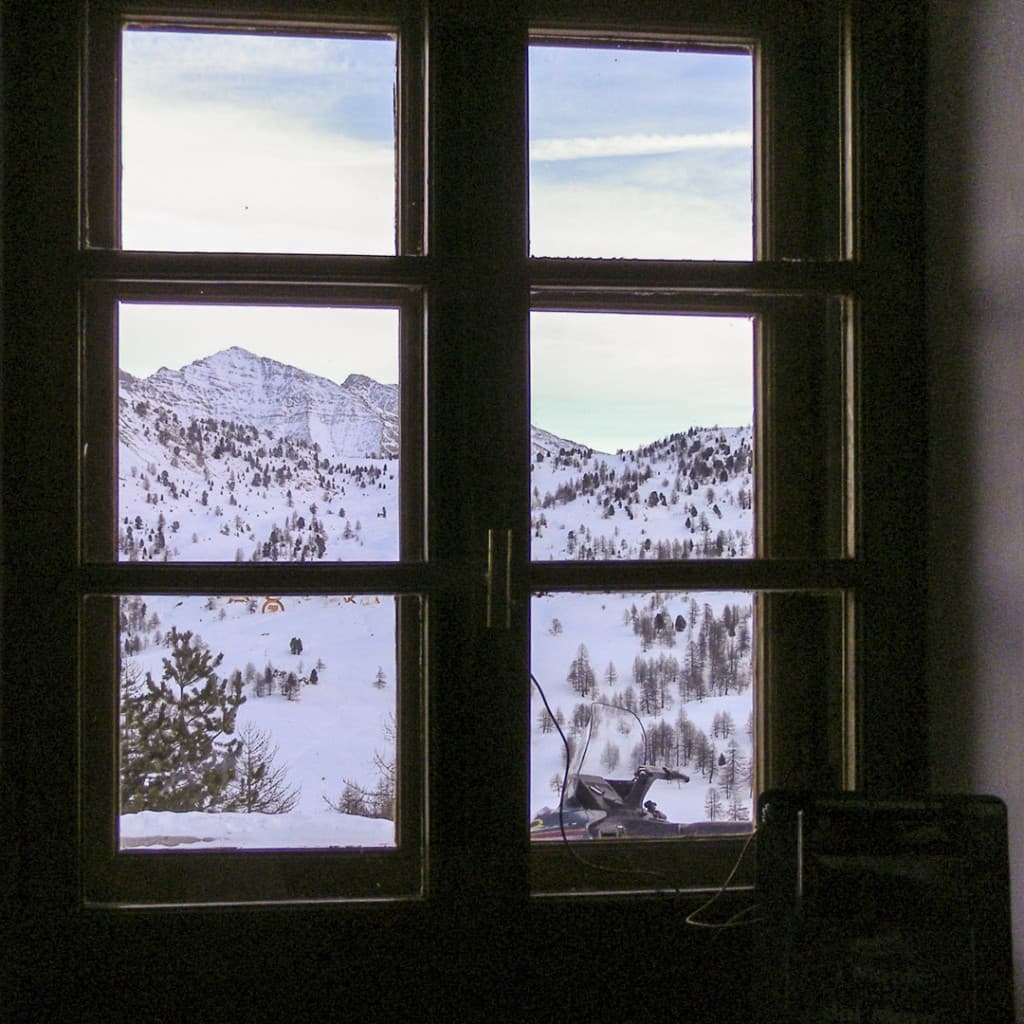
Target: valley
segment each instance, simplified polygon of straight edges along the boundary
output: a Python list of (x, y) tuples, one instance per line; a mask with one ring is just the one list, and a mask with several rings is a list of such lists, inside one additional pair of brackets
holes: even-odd
[[(164, 369), (144, 379), (121, 373), (118, 430), (118, 556), (122, 561), (253, 562), (395, 561), (399, 552), (398, 388), (352, 374), (341, 385), (234, 347), (174, 371)], [(266, 736), (293, 806), (279, 813), (142, 808), (121, 815), (122, 844), (156, 850), (167, 835), (183, 848), (390, 845), (395, 837), (380, 794), (394, 768), (394, 718), (396, 706), (395, 601), (391, 596), (142, 595), (122, 599), (122, 681), (161, 680), (171, 631), (191, 631), (208, 650), (223, 655), (217, 677), (235, 680), (241, 697), (234, 738), (250, 725)], [(533, 691), (530, 808), (557, 804), (568, 743), (572, 770), (628, 777), (642, 758), (686, 768), (691, 783), (658, 783), (652, 796), (674, 821), (749, 820), (753, 755), (752, 686), (753, 606), (749, 594), (659, 592), (650, 594), (540, 594), (532, 600), (532, 667), (560, 722), (556, 729)], [(532, 427), (531, 548), (533, 559), (571, 560), (728, 558), (752, 555), (753, 456), (750, 426), (691, 427), (631, 451), (602, 452)]]

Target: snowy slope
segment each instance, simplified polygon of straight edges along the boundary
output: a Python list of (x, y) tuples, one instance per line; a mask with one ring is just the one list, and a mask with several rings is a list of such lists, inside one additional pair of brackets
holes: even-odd
[(634, 451), (619, 451), (613, 456), (577, 446), (547, 452), (534, 449), (531, 510), (532, 550), (534, 559), (609, 559), (735, 557), (752, 556), (752, 449), (750, 428), (716, 428), (692, 428)]
[[(119, 556), (127, 560), (238, 561), (394, 560), (398, 553), (398, 396), (396, 388), (353, 374), (340, 385), (234, 347), (175, 371), (164, 369), (143, 380), (121, 373), (119, 416)], [(375, 780), (374, 755), (385, 751), (388, 714), (394, 711), (394, 685), (378, 690), (371, 683), (380, 667), (394, 684), (394, 601), (351, 597), (288, 599), (282, 611), (264, 611), (265, 594), (250, 599), (147, 597), (147, 622), (123, 664), (159, 678), (168, 628), (191, 629), (214, 651), (223, 654), (222, 675), (254, 669), (326, 666), (318, 684), (301, 686), (301, 700), (256, 695), (255, 683), (247, 679), (238, 728), (250, 721), (271, 732), (290, 781), (303, 792), (295, 810), (268, 825), (265, 815), (206, 815), (205, 830), (149, 812), (123, 816), (123, 835), (146, 848), (157, 848), (156, 836), (191, 836), (197, 847), (391, 843), (390, 824), (335, 813), (323, 798), (336, 800), (346, 778), (371, 787)], [(562, 710), (584, 770), (603, 773), (619, 751), (614, 775), (629, 775), (639, 755), (639, 730), (632, 715), (598, 706), (594, 730), (578, 726), (591, 699), (627, 704), (648, 659), (671, 678), (671, 661), (690, 665), (688, 683), (663, 681), (658, 705), (641, 713), (649, 734), (664, 722), (680, 741), (657, 760), (684, 766), (694, 781), (684, 787), (659, 783), (668, 792), (651, 796), (678, 821), (704, 820), (709, 790), (721, 788), (721, 756), (748, 773), (752, 762), (750, 661), (751, 597), (737, 594), (584, 595), (559, 594), (533, 601), (533, 668), (552, 705)], [(533, 558), (548, 559), (743, 557), (752, 553), (752, 456), (750, 427), (691, 427), (632, 452), (601, 453), (533, 427), (531, 505)], [(530, 809), (558, 803), (550, 781), (563, 770), (562, 741), (545, 725), (535, 693)], [(582, 644), (598, 680), (596, 690), (581, 696), (567, 679)], [(749, 779), (745, 800), (726, 793), (715, 816), (749, 813)], [(714, 764), (694, 765), (693, 729), (714, 749)], [(671, 618), (673, 628), (652, 639), (649, 621), (660, 611)], [(301, 633), (304, 655), (290, 655), (289, 640)]]
[[(564, 717), (563, 731), (573, 744), (572, 770), (626, 779), (644, 759), (642, 733), (634, 715), (606, 704), (632, 708), (638, 714), (648, 735), (647, 760), (680, 769), (692, 779), (689, 783), (656, 782), (649, 795), (672, 820), (684, 822), (705, 821), (708, 791), (715, 788), (722, 802), (718, 818), (748, 820), (751, 804), (752, 735), (751, 596), (728, 593), (661, 593), (655, 594), (555, 594), (535, 598), (532, 605), (532, 669), (555, 715)], [(564, 770), (564, 743), (545, 723), (548, 716), (537, 689), (532, 693), (531, 810), (557, 807)], [(582, 647), (594, 676), (594, 690), (581, 695), (568, 679)], [(652, 620), (661, 613), (667, 628), (645, 637), (643, 620)], [(726, 607), (739, 610), (732, 636), (722, 624)], [(740, 777), (728, 785), (720, 760), (724, 756)], [(725, 663), (713, 666), (709, 646), (717, 643)], [(707, 748), (698, 753), (699, 746), (685, 722), (703, 734)], [(683, 733), (690, 732), (691, 756), (684, 756)]]
[(274, 435), (320, 445), (323, 449), (351, 457), (398, 457), (398, 404), (396, 387), (379, 384), (362, 375), (350, 375), (341, 385), (234, 346), (176, 370), (163, 368), (142, 381), (122, 373), (121, 392), (131, 405), (140, 400), (173, 408), (184, 422), (191, 418), (256, 423)]
[(353, 374), (341, 386), (235, 347), (175, 371), (163, 369), (143, 381), (121, 374), (119, 413), (119, 549), (122, 560), (258, 561), (265, 560), (392, 560), (397, 557), (397, 474), (398, 414), (396, 389)]
[[(392, 598), (358, 597), (287, 597), (275, 602), (262, 598), (147, 596), (143, 599), (122, 598), (122, 635), (132, 650), (122, 656), (122, 671), (160, 678), (168, 649), (163, 641), (172, 626), (193, 631), (213, 652), (224, 656), (217, 675), (229, 678), (237, 671), (243, 675), (245, 701), (239, 709), (236, 736), (250, 722), (269, 734), (278, 754), (273, 763), (285, 772), (288, 788), (300, 790), (294, 811), (286, 815), (234, 814), (197, 816), (147, 812), (122, 816), (122, 834), (137, 843), (146, 836), (194, 837), (203, 845), (257, 845), (294, 846), (394, 845), (393, 822), (339, 815), (326, 801), (336, 803), (347, 779), (370, 789), (377, 781), (375, 755), (394, 761), (394, 749), (387, 736), (387, 726), (395, 711), (395, 604)], [(275, 675), (270, 691), (261, 697), (253, 679), (269, 669)], [(301, 683), (293, 700), (283, 692), (282, 680), (293, 672)], [(293, 636), (303, 641), (300, 655), (290, 651)], [(375, 685), (382, 669), (384, 686)]]

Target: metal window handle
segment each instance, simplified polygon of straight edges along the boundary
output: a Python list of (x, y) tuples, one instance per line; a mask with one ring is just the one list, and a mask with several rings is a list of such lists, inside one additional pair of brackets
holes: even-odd
[[(487, 629), (498, 628), (511, 629), (512, 588), (511, 581), (512, 553), (512, 529), (500, 530), (488, 529), (487, 542), (486, 599), (485, 625)], [(495, 607), (496, 601), (500, 601), (503, 606), (500, 625), (496, 622)], [(500, 552), (496, 550), (503, 534), (504, 551)], [(496, 569), (503, 577), (503, 581), (496, 581)]]

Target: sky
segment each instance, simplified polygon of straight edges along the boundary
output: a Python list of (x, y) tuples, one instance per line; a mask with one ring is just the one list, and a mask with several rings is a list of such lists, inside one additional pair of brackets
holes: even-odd
[(119, 364), (136, 377), (146, 377), (163, 367), (175, 369), (234, 345), (339, 383), (355, 371), (387, 384), (398, 384), (399, 317), (396, 309), (274, 306), (182, 305), (125, 302), (119, 303)]
[(753, 248), (751, 191), (752, 65), (749, 55), (544, 45), (530, 48), (531, 254), (541, 256), (572, 256), (750, 260)]
[(693, 426), (742, 426), (752, 423), (753, 393), (753, 330), (750, 318), (732, 317), (659, 316), (635, 314), (574, 314), (535, 312), (531, 316), (531, 422), (559, 436), (607, 452), (635, 448)]
[[(396, 48), (393, 38), (329, 38), (133, 30), (124, 33), (122, 92), (122, 246), (166, 250), (393, 254), (395, 250), (393, 105)], [(749, 55), (547, 45), (530, 48), (530, 228), (532, 255), (748, 260), (752, 252), (752, 62)], [(692, 425), (739, 425), (751, 422), (753, 342), (748, 318), (533, 314), (533, 421), (543, 428), (602, 450), (635, 446)], [(355, 371), (389, 383), (397, 380), (397, 315), (392, 311), (185, 309), (124, 303), (121, 307), (121, 367), (140, 377), (164, 366), (175, 368), (234, 343), (337, 381)]]

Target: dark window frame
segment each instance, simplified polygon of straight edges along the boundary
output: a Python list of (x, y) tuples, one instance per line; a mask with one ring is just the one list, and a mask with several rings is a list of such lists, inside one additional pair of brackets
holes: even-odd
[[(83, 899), (87, 905), (186, 905), (421, 897), (425, 885), (423, 634), (426, 602), (438, 583), (425, 566), (423, 425), (424, 397), (423, 334), (426, 276), (422, 258), (423, 134), (421, 97), (415, 85), (422, 62), (422, 37), (398, 4), (340, 6), (345, 9), (269, 18), (257, 9), (247, 17), (246, 4), (214, 16), (200, 4), (186, 4), (168, 16), (159, 4), (89, 5), (86, 27), (83, 198), (80, 293), (83, 310), (80, 553), (82, 800)], [(118, 561), (115, 541), (117, 473), (117, 308), (119, 301), (198, 305), (257, 305), (394, 308), (398, 313), (402, 455), (400, 462), (400, 549), (394, 562), (234, 565), (223, 563), (132, 564)], [(396, 596), (396, 713), (399, 725), (396, 848), (158, 852), (120, 849), (117, 837), (117, 707), (107, 690), (118, 674), (116, 596), (135, 593), (245, 594), (255, 590), (278, 594), (375, 594)], [(396, 251), (393, 256), (157, 251), (125, 249), (119, 245), (120, 152), (118, 73), (123, 32), (128, 29), (177, 30), (379, 38), (396, 37)]]
[[(426, 101), (439, 115), (430, 121), (429, 164), (434, 191), (428, 210), (428, 255), (395, 256), (386, 275), (378, 258), (272, 258), (214, 255), (195, 262), (211, 281), (242, 273), (263, 281), (311, 279), (428, 288), (426, 374), (426, 493), (428, 559), (411, 589), (432, 594), (426, 629), (429, 812), (427, 818), (430, 876), (426, 891), (440, 907), (497, 891), (519, 897), (530, 892), (531, 853), (524, 840), (524, 797), (483, 837), (471, 808), (490, 798), (492, 788), (478, 776), (494, 759), (473, 734), (485, 716), (466, 707), (480, 689), (463, 649), (466, 639), (483, 642), (482, 665), (495, 699), (489, 711), (510, 722), (502, 749), (525, 751), (527, 733), (521, 603), (510, 608), (516, 634), (488, 631), (481, 612), (488, 531), (529, 536), (509, 514), (509, 493), (524, 493), (521, 469), (502, 480), (490, 463), (482, 468), (483, 494), (471, 509), (448, 510), (441, 499), (457, 486), (457, 457), (477, 408), (443, 409), (438, 399), (493, 368), (486, 336), (499, 324), (511, 368), (495, 386), (507, 390), (524, 372), (530, 290), (590, 287), (629, 292), (790, 294), (808, 289), (849, 298), (847, 325), (858, 341), (843, 354), (851, 384), (856, 478), (849, 481), (852, 557), (765, 559), (758, 565), (681, 567), (671, 582), (732, 589), (742, 582), (769, 590), (840, 590), (852, 594), (856, 612), (841, 624), (844, 641), (855, 655), (847, 725), (858, 766), (846, 784), (886, 792), (920, 789), (924, 782), (922, 642), (902, 611), (921, 605), (924, 582), (921, 526), (924, 445), (920, 245), (920, 128), (913, 123), (920, 82), (915, 69), (921, 43), (919, 13), (894, 11), (877, 18), (853, 1), (828, 5), (847, 57), (830, 56), (844, 85), (843, 124), (832, 125), (836, 154), (852, 172), (842, 180), (843, 202), (807, 200), (806, 220), (840, 241), (838, 250), (800, 264), (784, 238), (749, 267), (694, 263), (680, 282), (674, 267), (652, 264), (573, 266), (526, 259), (524, 203), (497, 204), (494, 188), (466, 196), (467, 173), (484, 169), (487, 181), (522, 186), (526, 177), (522, 90), (528, 11), (512, 3), (501, 15), (469, 12), (460, 5), (433, 4)], [(79, 657), (78, 596), (110, 589), (102, 571), (79, 562), (77, 495), (80, 451), (75, 422), (78, 392), (79, 289), (84, 278), (181, 279), (180, 256), (91, 250), (79, 245), (77, 99), (83, 4), (67, 3), (71, 16), (43, 40), (23, 16), (6, 14), (5, 28), (46, 71), (53, 87), (35, 94), (16, 78), (28, 65), (7, 44), (6, 86), (16, 105), (4, 128), (11, 156), (5, 174), (5, 591), (5, 661), (24, 686), (32, 671), (30, 639), (39, 623), (54, 632), (54, 650), (42, 662), (58, 675), (73, 671)], [(4, 729), (13, 781), (29, 790), (50, 734), (78, 749), (78, 702), (65, 693), (41, 710), (7, 687)], [(76, 762), (53, 770), (52, 789), (36, 807), (18, 806), (11, 817), (30, 833), (53, 820), (66, 865), (78, 863)], [(784, 0), (735, 4), (694, 2), (690, 29), (713, 33), (728, 5), (756, 24), (784, 24), (806, 8)], [(508, 408), (483, 426), (479, 440), (520, 456), (527, 442), (520, 409)], [(534, 28), (562, 33), (581, 23), (582, 10), (538, 3), (532, 6)], [(762, 173), (780, 195), (806, 171), (784, 151), (772, 154)], [(588, 4), (602, 34), (629, 35), (644, 21), (644, 7), (630, 4), (629, 21)], [(468, 156), (460, 145), (500, 112), (510, 131)], [(540, 586), (521, 541), (510, 552), (519, 595)], [(556, 566), (551, 584), (597, 589), (609, 582)], [(48, 385), (57, 424), (20, 389), (27, 380)], [(511, 790), (525, 793), (525, 765), (508, 764)], [(770, 43), (783, 52), (800, 52), (800, 37), (778, 34)], [(647, 30), (689, 33), (654, 13)], [(54, 899), (77, 899), (78, 881), (65, 878)], [(334, 5), (310, 1), (310, 19), (331, 16)], [(43, 166), (34, 158), (40, 136), (54, 156)], [(466, 622), (465, 635), (452, 638), (439, 623)], [(484, 238), (480, 213), (497, 215)], [(385, 584), (366, 575), (362, 587)], [(473, 583), (450, 585), (458, 573)]]

